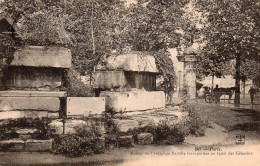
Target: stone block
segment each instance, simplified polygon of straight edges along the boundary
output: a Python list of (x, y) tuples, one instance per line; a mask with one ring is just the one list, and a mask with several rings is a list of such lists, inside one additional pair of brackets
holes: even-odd
[(55, 97), (59, 98), (61, 97), (65, 97), (67, 96), (65, 91), (29, 91), (15, 90), (11, 90), (9, 91), (0, 91), (0, 97)]
[(124, 133), (139, 127), (139, 125), (137, 121), (136, 120), (126, 119), (113, 119), (113, 121), (116, 125), (119, 131), (120, 132)]
[(119, 138), (118, 136), (117, 145), (119, 147), (132, 147), (134, 144), (134, 140), (133, 136), (120, 136)]
[(2, 111), (4, 112), (0, 112), (0, 120), (13, 119), (24, 118), (24, 111)]
[(113, 109), (116, 112), (124, 112), (131, 111), (144, 110), (160, 108), (165, 107), (165, 95), (163, 91), (145, 91), (140, 90), (140, 91), (119, 92), (114, 92), (102, 91), (100, 94), (101, 97), (106, 97), (106, 105)]
[(137, 134), (136, 139), (137, 137), (137, 144), (142, 145), (148, 145), (153, 143), (153, 135), (150, 133), (139, 133), (141, 134)]
[(96, 88), (106, 89), (110, 89), (124, 87), (126, 84), (126, 79), (123, 71), (94, 71), (96, 72), (92, 72), (93, 83), (93, 87)]
[(67, 100), (67, 115), (70, 116), (75, 116), (79, 115), (88, 116), (94, 114), (103, 114), (101, 113), (105, 111), (105, 98), (103, 97), (68, 97)]
[(79, 127), (87, 127), (87, 125), (88, 125), (86, 121), (74, 119), (66, 119), (64, 123), (62, 121), (64, 120), (60, 119), (55, 119), (57, 120), (51, 120), (53, 121), (49, 124), (50, 128), (50, 129), (54, 130), (54, 133), (53, 134), (61, 135), (63, 134), (63, 130), (64, 130), (64, 134), (76, 134), (76, 128)]
[(6, 78), (6, 85), (8, 89), (17, 90), (31, 90), (46, 91), (50, 91), (59, 90), (62, 85), (62, 71), (61, 69), (49, 68), (42, 68), (22, 67), (10, 67), (8, 70), (8, 74), (9, 74)]
[(24, 150), (24, 146), (25, 144), (23, 140), (11, 139), (12, 140), (8, 140), (0, 141), (0, 150), (3, 151), (7, 150), (8, 151), (22, 151)]
[(31, 140), (26, 140), (25, 143), (25, 151), (32, 152), (39, 152), (48, 151), (52, 150), (52, 140), (37, 140), (29, 139)]
[(42, 67), (46, 67), (65, 68), (70, 68), (71, 66), (71, 53), (69, 49), (61, 47), (54, 47), (34, 46), (28, 46), (18, 49), (14, 54), (14, 58), (12, 62), (11, 61), (11, 66), (23, 66)]
[(76, 134), (77, 130), (75, 129), (78, 127), (87, 127), (87, 122), (82, 120), (78, 120), (74, 119), (76, 120), (66, 120), (65, 125), (64, 123), (65, 130), (65, 134)]
[(37, 132), (37, 129), (31, 129), (28, 128), (24, 129), (20, 129), (16, 130), (16, 133), (20, 135), (31, 134), (33, 134)]
[(23, 110), (35, 110), (54, 111), (59, 111), (60, 107), (60, 102), (59, 98), (51, 97), (0, 97), (0, 111), (4, 111)]
[(48, 116), (48, 112), (46, 111), (24, 111), (24, 117), (27, 118), (35, 118), (33, 119), (39, 118), (40, 119), (49, 117)]
[(50, 129), (53, 130), (53, 134), (62, 135), (63, 133), (63, 124), (62, 119), (55, 119), (57, 120), (52, 120), (51, 124), (50, 122), (49, 125)]
[(135, 53), (123, 54), (115, 56), (110, 56), (105, 60), (106, 64), (102, 66), (100, 63), (96, 68), (96, 70), (120, 70), (129, 71), (146, 72), (150, 72), (157, 73), (159, 72), (156, 65), (154, 56), (148, 55), (143, 55), (139, 53)]
[(55, 119), (59, 118), (59, 112), (48, 112), (48, 118), (53, 119)]
[(0, 120), (10, 119), (27, 118), (38, 118), (40, 119), (48, 117), (48, 112), (46, 111), (32, 111), (28, 110), (30, 111), (3, 111), (1, 112), (0, 110)]

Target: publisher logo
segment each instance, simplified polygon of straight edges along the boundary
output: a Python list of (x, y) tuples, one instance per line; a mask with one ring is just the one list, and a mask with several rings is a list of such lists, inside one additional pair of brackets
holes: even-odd
[(237, 135), (236, 138), (236, 144), (243, 145), (245, 144), (245, 135)]

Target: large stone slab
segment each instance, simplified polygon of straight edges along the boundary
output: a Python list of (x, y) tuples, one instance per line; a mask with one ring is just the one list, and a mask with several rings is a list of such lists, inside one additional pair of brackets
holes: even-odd
[(64, 91), (28, 91), (16, 90), (13, 90), (9, 91), (0, 91), (0, 97), (66, 97), (66, 92)]
[(71, 53), (69, 49), (61, 47), (53, 47), (33, 46), (26, 46), (28, 47), (21, 48), (17, 50), (14, 54), (14, 58), (10, 65), (13, 66), (24, 66), (41, 67), (45, 67), (66, 68), (70, 68), (71, 66)]
[[(45, 118), (49, 117), (47, 118), (53, 118), (53, 116), (50, 116), (48, 111), (0, 111), (0, 120), (12, 119), (27, 118), (34, 118), (34, 119), (38, 118), (40, 119)], [(55, 115), (55, 119), (57, 117), (59, 117)], [(56, 113), (55, 111), (54, 113)]]
[(119, 132), (124, 133), (135, 129), (139, 127), (139, 125), (137, 121), (136, 120), (126, 119), (113, 119), (113, 121), (116, 125), (117, 128)]
[(4, 111), (23, 110), (37, 110), (52, 111), (54, 112), (59, 111), (60, 107), (60, 102), (59, 98), (51, 97), (0, 97), (0, 111)]
[(24, 149), (24, 141), (22, 140), (12, 139), (10, 140), (6, 140), (0, 141), (0, 150), (3, 151), (23, 151)]
[(15, 90), (19, 89), (24, 90), (24, 89), (28, 90), (32, 89), (33, 90), (51, 91), (55, 90), (59, 90), (62, 84), (62, 71), (61, 69), (51, 68), (47, 68), (17, 67), (10, 67), (8, 71), (8, 75), (6, 78), (6, 85), (8, 89), (15, 89)]
[(37, 152), (48, 151), (52, 150), (52, 140), (37, 140), (29, 139), (31, 140), (26, 140), (25, 143), (25, 151), (33, 152)]
[(49, 126), (53, 131), (54, 129), (54, 133), (53, 134), (61, 135), (62, 134), (76, 134), (77, 130), (77, 128), (86, 127), (88, 125), (86, 121), (74, 119), (66, 119), (63, 123), (63, 120), (61, 119), (55, 119), (57, 120), (53, 120), (49, 125)]
[(105, 98), (103, 97), (68, 97), (67, 100), (67, 116), (77, 116), (81, 115), (86, 116), (93, 114), (103, 114), (101, 113), (105, 111)]
[(24, 111), (2, 111), (4, 112), (0, 112), (0, 120), (13, 119), (25, 118), (24, 117)]
[(108, 57), (104, 60), (105, 64), (98, 64), (96, 68), (96, 70), (120, 70), (129, 71), (144, 72), (148, 72), (159, 73), (155, 62), (155, 58), (154, 57), (150, 55), (146, 55), (139, 52), (134, 52), (136, 53), (121, 54), (123, 55), (114, 56), (110, 56)]
[(93, 83), (93, 87), (95, 88), (110, 89), (124, 87), (126, 84), (126, 79), (123, 71), (94, 71), (96, 72), (92, 72)]
[(119, 92), (114, 92), (102, 91), (100, 94), (101, 97), (106, 97), (106, 105), (113, 109), (116, 112), (137, 111), (135, 110), (146, 110), (150, 109), (161, 108), (165, 106), (165, 95), (163, 91), (154, 91), (150, 92), (146, 91), (139, 91)]

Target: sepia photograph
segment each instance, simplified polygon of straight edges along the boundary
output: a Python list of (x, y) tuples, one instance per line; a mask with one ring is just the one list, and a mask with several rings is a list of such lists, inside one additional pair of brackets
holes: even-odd
[(111, 166), (246, 166), (260, 166), (260, 11), (260, 1), (256, 0), (0, 0), (0, 166)]

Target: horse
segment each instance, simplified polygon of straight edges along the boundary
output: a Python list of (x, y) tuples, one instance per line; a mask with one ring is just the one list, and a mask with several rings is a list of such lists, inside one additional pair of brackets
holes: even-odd
[(215, 92), (218, 94), (218, 98), (219, 98), (223, 95), (228, 95), (229, 97), (228, 103), (230, 103), (230, 101), (232, 97), (232, 96), (237, 89), (237, 87), (232, 87), (230, 88), (217, 88), (219, 89)]

